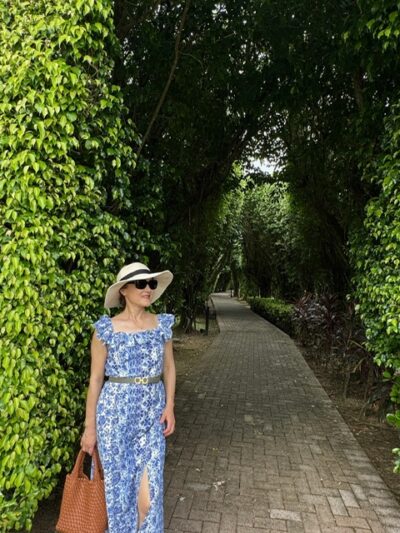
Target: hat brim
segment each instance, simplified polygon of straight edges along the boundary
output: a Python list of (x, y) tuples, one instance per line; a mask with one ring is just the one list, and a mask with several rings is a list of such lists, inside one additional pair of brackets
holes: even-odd
[(120, 292), (119, 292), (122, 287), (131, 281), (147, 279), (158, 279), (158, 287), (152, 291), (150, 302), (152, 304), (161, 296), (173, 279), (173, 275), (169, 270), (156, 273), (145, 273), (136, 275), (122, 281), (116, 282), (107, 289), (104, 305), (105, 309), (109, 309), (121, 306)]

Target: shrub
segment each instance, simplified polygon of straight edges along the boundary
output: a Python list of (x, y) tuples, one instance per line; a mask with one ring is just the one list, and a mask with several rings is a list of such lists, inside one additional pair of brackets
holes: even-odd
[(320, 352), (330, 355), (333, 348), (337, 328), (342, 321), (341, 310), (341, 303), (336, 295), (325, 294), (320, 296), (312, 293), (305, 293), (300, 299), (295, 302), (293, 316), (293, 322), (296, 337), (302, 344), (311, 347)]
[(293, 334), (292, 318), (293, 306), (290, 304), (274, 298), (263, 298), (256, 297), (248, 299), (252, 310), (284, 331), (289, 335)]
[[(326, 294), (320, 295), (305, 293), (294, 305), (293, 320), (295, 337), (329, 368), (344, 373), (344, 393), (345, 397), (352, 374), (362, 375), (366, 384), (365, 397), (371, 390), (376, 372), (371, 354), (367, 351), (366, 344), (365, 332), (359, 317), (355, 314), (355, 307), (353, 302), (343, 302), (336, 294)], [(384, 403), (387, 399), (387, 394), (385, 393), (378, 399)]]
[[(374, 354), (376, 363), (385, 369), (384, 377), (392, 382), (391, 398), (394, 405), (394, 412), (388, 415), (388, 420), (400, 429), (400, 249), (400, 150), (400, 104), (398, 104), (386, 122), (386, 133), (383, 143), (383, 155), (367, 169), (365, 178), (376, 187), (377, 194), (366, 205), (364, 229), (354, 234), (352, 240), (352, 259), (355, 272), (354, 280), (356, 297), (358, 301), (358, 309), (366, 329), (368, 349)], [(395, 471), (400, 472), (400, 448), (396, 450), (397, 456)]]
[(63, 466), (70, 465), (79, 430), (77, 422), (84, 408), (83, 393), (87, 381), (89, 357), (87, 351), (91, 322), (97, 314), (110, 273), (118, 269), (124, 259), (122, 250), (132, 246), (125, 224), (116, 216), (105, 211), (105, 205), (115, 213), (131, 205), (127, 194), (129, 169), (134, 165), (131, 149), (132, 135), (121, 119), (122, 103), (117, 88), (109, 86), (112, 64), (107, 54), (113, 45), (112, 0), (3, 0), (0, 7), (0, 214), (3, 224), (0, 230), (1, 291), (0, 296), (0, 519), (2, 531), (29, 529), (39, 500), (49, 495)]

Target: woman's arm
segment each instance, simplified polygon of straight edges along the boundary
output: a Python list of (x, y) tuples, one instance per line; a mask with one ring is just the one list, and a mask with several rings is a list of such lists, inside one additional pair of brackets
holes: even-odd
[(164, 381), (166, 393), (166, 406), (160, 421), (162, 423), (166, 422), (166, 427), (164, 430), (164, 436), (170, 436), (174, 431), (175, 427), (174, 404), (176, 377), (175, 362), (174, 362), (172, 341), (165, 342), (164, 364), (164, 368), (163, 372), (164, 376)]
[(104, 371), (107, 354), (107, 349), (103, 343), (97, 338), (96, 334), (93, 334), (91, 345), (91, 371), (86, 403), (85, 429), (81, 439), (81, 446), (84, 451), (92, 455), (96, 442), (96, 409), (97, 403), (104, 381)]

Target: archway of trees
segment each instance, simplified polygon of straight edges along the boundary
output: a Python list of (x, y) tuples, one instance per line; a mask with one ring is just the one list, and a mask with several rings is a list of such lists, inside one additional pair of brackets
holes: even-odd
[[(392, 382), (392, 402), (400, 404), (400, 177), (399, 39), (400, 14), (397, 2), (389, 0), (235, 0), (229, 1), (49, 0), (45, 1), (5, 0), (0, 8), (2, 55), (0, 59), (0, 167), (1, 255), (1, 353), (0, 400), (6, 408), (0, 410), (0, 515), (7, 531), (29, 526), (38, 501), (51, 491), (61, 467), (69, 462), (83, 406), (89, 325), (101, 309), (103, 291), (123, 262), (138, 259), (173, 270), (176, 279), (164, 305), (180, 315), (182, 324), (189, 329), (209, 292), (231, 286), (250, 295), (273, 296), (293, 301), (308, 293), (335, 293), (340, 301), (353, 301), (366, 333), (366, 349), (385, 370), (383, 377)], [(278, 170), (267, 175), (251, 165), (256, 158), (275, 162)], [(395, 408), (389, 419), (400, 427), (400, 411)], [(60, 388), (66, 389), (62, 401), (54, 402)]]

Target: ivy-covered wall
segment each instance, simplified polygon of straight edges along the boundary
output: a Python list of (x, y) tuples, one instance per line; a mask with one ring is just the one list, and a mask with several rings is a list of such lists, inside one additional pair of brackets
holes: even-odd
[[(400, 158), (400, 104), (393, 108), (392, 115), (386, 120), (386, 133), (383, 144), (381, 157), (367, 169), (366, 178), (377, 187), (377, 195), (367, 203), (363, 230), (353, 237), (353, 260), (356, 273), (355, 277), (356, 293), (359, 302), (358, 308), (366, 328), (368, 347), (375, 356), (376, 363), (385, 369), (384, 376), (393, 382), (391, 396), (394, 406), (394, 411), (388, 415), (388, 420), (400, 429)], [(394, 450), (396, 454), (395, 471), (400, 473), (400, 448)]]
[(0, 531), (29, 529), (38, 501), (50, 494), (62, 466), (71, 464), (73, 452), (79, 438), (79, 420), (84, 408), (84, 393), (88, 377), (90, 324), (100, 311), (105, 287), (124, 261), (124, 251), (135, 245), (118, 213), (129, 210), (128, 183), (134, 160), (131, 148), (134, 139), (131, 124), (123, 119), (124, 110), (118, 88), (111, 85), (112, 60), (109, 53), (114, 49), (112, 0), (3, 0), (0, 5), (0, 172), (0, 265)]
[[(355, 295), (358, 301), (358, 309), (366, 329), (367, 347), (374, 354), (376, 363), (384, 369), (383, 376), (392, 383), (391, 396), (393, 408), (386, 418), (400, 430), (400, 95), (397, 84), (393, 83), (394, 90), (390, 100), (380, 92), (376, 93), (378, 101), (385, 102), (385, 129), (382, 137), (371, 154), (371, 147), (367, 147), (367, 163), (364, 167), (364, 179), (373, 194), (366, 206), (363, 228), (352, 235), (351, 249), (354, 271)], [(368, 55), (367, 68), (368, 76), (375, 80), (379, 77), (382, 66), (390, 66), (394, 72), (398, 70), (400, 19), (398, 12), (398, 4), (393, 0), (383, 2), (362, 0), (359, 5), (361, 16), (357, 18), (356, 28), (351, 36), (359, 50), (364, 49), (364, 43), (373, 43), (377, 56), (371, 61), (372, 54)], [(395, 472), (400, 473), (400, 447), (393, 450), (395, 454)]]

